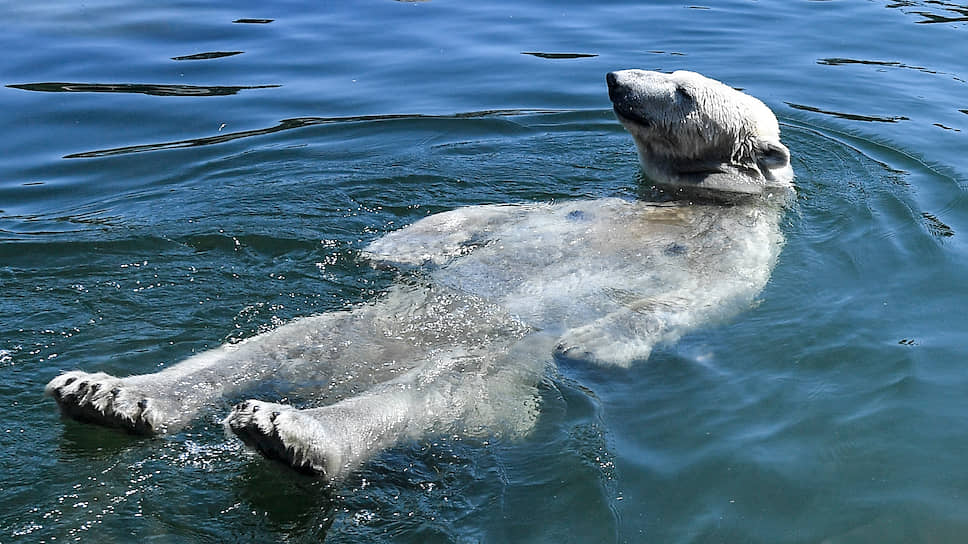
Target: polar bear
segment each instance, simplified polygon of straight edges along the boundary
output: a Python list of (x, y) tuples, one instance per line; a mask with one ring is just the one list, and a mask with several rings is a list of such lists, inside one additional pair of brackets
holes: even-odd
[(310, 400), (308, 409), (255, 400), (238, 403), (225, 420), (225, 427), (267, 457), (336, 481), (388, 446), (437, 434), (527, 434), (538, 416), (538, 385), (556, 361), (570, 360), (625, 367), (648, 358), (655, 345), (673, 342), (686, 332), (749, 307), (768, 280), (783, 241), (778, 222), (794, 186), (789, 152), (780, 141), (777, 119), (761, 101), (696, 73), (624, 70), (607, 74), (608, 93), (617, 117), (634, 139), (645, 175), (654, 182), (671, 188), (668, 201), (652, 202), (616, 198), (466, 207), (434, 215), (375, 240), (361, 254), (375, 266), (395, 269), (398, 279), (384, 294), (355, 308), (304, 318), (241, 342), (209, 350), (157, 373), (118, 378), (103, 373), (67, 372), (55, 377), (45, 388), (68, 417), (148, 434), (175, 432), (223, 395), (238, 396), (267, 381), (294, 385)]

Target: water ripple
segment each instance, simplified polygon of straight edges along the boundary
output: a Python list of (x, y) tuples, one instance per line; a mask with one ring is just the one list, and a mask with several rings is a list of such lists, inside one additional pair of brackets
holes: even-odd
[(211, 52), (206, 52), (182, 56), (172, 57), (172, 60), (180, 61), (189, 60), (204, 60), (220, 58), (237, 55), (244, 53), (243, 51), (215, 51)]
[(790, 102), (785, 102), (791, 107), (795, 109), (828, 115), (842, 119), (859, 121), (872, 122), (895, 123), (899, 121), (905, 121), (910, 119), (904, 116), (883, 117), (863, 115), (829, 110), (825, 110), (811, 106), (803, 105)]
[(218, 96), (233, 95), (242, 90), (274, 88), (280, 87), (281, 85), (235, 86), (202, 86), (171, 84), (110, 84), (88, 83), (50, 82), (19, 84), (10, 84), (5, 87), (30, 91), (43, 92), (82, 92), (105, 93), (123, 93), (142, 94), (156, 96)]
[(536, 52), (522, 52), (523, 55), (529, 55), (541, 58), (557, 60), (564, 59), (589, 58), (598, 56), (597, 54), (581, 53), (558, 53)]
[(424, 119), (456, 119), (502, 117), (562, 113), (566, 110), (526, 109), (499, 109), (468, 112), (445, 115), (415, 114), (392, 114), (337, 117), (305, 117), (286, 119), (271, 127), (221, 134), (213, 136), (150, 144), (144, 144), (71, 154), (63, 157), (67, 159), (82, 158), (91, 158), (168, 149), (196, 147), (223, 143), (243, 138), (266, 135), (282, 131), (324, 124)]
[(957, 82), (965, 83), (965, 80), (957, 76), (948, 73), (930, 69), (922, 66), (911, 65), (896, 61), (880, 61), (833, 57), (835, 58), (825, 58), (817, 60), (817, 64), (828, 66), (863, 65), (881, 67), (897, 68), (913, 70), (934, 75), (949, 75)]

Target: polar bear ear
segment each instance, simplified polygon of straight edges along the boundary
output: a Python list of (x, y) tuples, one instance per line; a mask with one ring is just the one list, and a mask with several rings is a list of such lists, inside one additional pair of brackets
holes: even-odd
[(756, 161), (761, 171), (779, 168), (783, 168), (789, 165), (790, 159), (790, 155), (789, 151), (782, 143), (763, 140), (759, 140), (755, 146)]

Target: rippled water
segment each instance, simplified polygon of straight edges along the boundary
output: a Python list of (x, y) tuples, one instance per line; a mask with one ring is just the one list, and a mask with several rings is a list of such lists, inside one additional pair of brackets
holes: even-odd
[[(0, 542), (130, 541), (547, 542), (960, 542), (968, 528), (968, 376), (964, 356), (968, 210), (966, 7), (944, 1), (727, 1), (704, 5), (673, 2), (363, 2), (322, 4), (62, 2), (4, 4), (0, 68), (0, 350)], [(389, 278), (358, 263), (356, 253), (368, 240), (431, 213), (469, 204), (633, 195), (645, 191), (630, 139), (614, 120), (603, 84), (606, 71), (629, 67), (697, 70), (758, 96), (776, 111), (793, 154), (800, 198), (785, 220), (786, 248), (758, 307), (720, 325), (698, 331), (629, 370), (569, 366), (542, 389), (543, 411), (534, 435), (523, 441), (438, 439), (391, 449), (335, 490), (249, 454), (217, 424), (229, 402), (175, 436), (147, 440), (60, 419), (41, 387), (63, 368), (139, 374), (300, 317), (357, 303), (386, 286)]]

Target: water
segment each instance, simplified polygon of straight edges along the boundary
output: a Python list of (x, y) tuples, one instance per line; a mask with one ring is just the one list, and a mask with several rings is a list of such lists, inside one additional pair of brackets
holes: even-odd
[[(959, 542), (968, 528), (968, 480), (962, 453), (968, 445), (968, 384), (963, 345), (968, 219), (966, 7), (946, 2), (726, 1), (701, 5), (675, 2), (397, 2), (381, 0), (316, 5), (182, 2), (149, 5), (97, 1), (7, 3), (0, 66), (0, 312), (0, 542), (104, 541), (563, 542)], [(632, 143), (610, 113), (603, 74), (627, 67), (697, 70), (758, 96), (776, 111), (793, 155), (800, 197), (784, 222), (787, 244), (759, 305), (726, 323), (697, 331), (630, 370), (568, 367), (542, 390), (542, 415), (534, 434), (523, 441), (439, 439), (395, 447), (332, 492), (317, 482), (245, 453), (217, 424), (229, 402), (174, 436), (150, 440), (62, 420), (41, 387), (63, 368), (139, 374), (288, 321), (363, 300), (386, 286), (390, 278), (359, 263), (355, 253), (376, 236), (434, 212), (469, 204), (633, 195), (642, 189)]]

